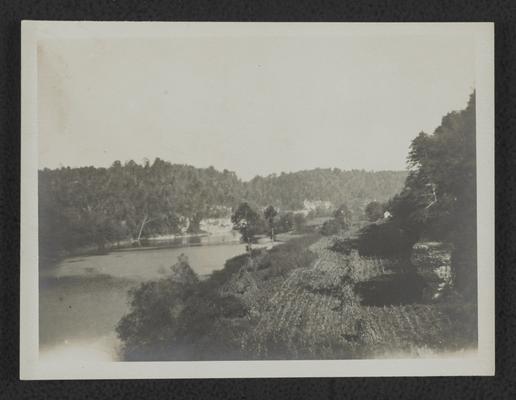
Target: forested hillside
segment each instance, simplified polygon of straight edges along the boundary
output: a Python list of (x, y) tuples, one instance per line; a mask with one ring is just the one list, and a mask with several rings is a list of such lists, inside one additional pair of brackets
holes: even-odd
[(363, 210), (366, 201), (377, 200), (387, 200), (399, 191), (403, 185), (406, 175), (405, 171), (381, 171), (375, 172), (360, 170), (343, 171), (339, 169), (317, 169), (302, 171), (291, 173), (283, 173), (279, 175), (272, 175), (265, 177), (257, 176), (245, 185), (248, 199), (253, 200), (259, 205), (265, 205), (269, 204), (279, 207), (293, 210), (303, 208), (303, 200), (324, 200), (332, 202), (337, 207), (342, 204), (346, 204), (349, 208), (356, 211)]
[[(384, 204), (369, 204), (366, 213), (371, 222), (364, 226), (349, 223), (348, 210), (343, 205), (336, 210), (330, 230), (323, 227), (316, 233), (306, 233), (269, 249), (253, 249), (226, 262), (224, 269), (214, 272), (208, 279), (179, 285), (175, 277), (177, 268), (191, 269), (180, 260), (172, 269), (173, 274), (160, 280), (142, 285), (131, 293), (130, 311), (117, 326), (125, 360), (331, 359), (345, 359), (427, 357), (446, 352), (462, 352), (477, 348), (477, 317), (475, 96), (473, 92), (465, 109), (448, 113), (432, 134), (421, 132), (411, 143), (408, 159), (410, 171), (402, 190)], [(331, 189), (331, 179), (342, 179), (347, 173), (339, 174), (329, 170), (316, 170), (296, 174), (254, 179), (251, 183), (262, 185), (257, 193), (278, 195), (274, 198), (255, 196), (264, 203), (289, 199), (286, 184), (292, 184), (292, 193), (305, 187), (317, 190), (317, 180), (325, 180), (319, 190)], [(248, 227), (252, 214), (247, 204), (235, 213), (236, 218), (243, 214)], [(297, 180), (301, 176), (314, 178)], [(280, 188), (272, 190), (279, 181)]]
[(198, 232), (201, 218), (227, 216), (240, 202), (246, 201), (258, 208), (272, 205), (282, 210), (302, 209), (304, 200), (321, 200), (330, 201), (336, 206), (345, 203), (354, 211), (363, 210), (366, 203), (372, 200), (385, 201), (401, 190), (406, 176), (405, 171), (392, 171), (370, 172), (362, 170), (344, 171), (337, 169), (319, 169), (255, 178), (248, 182), (240, 181), (235, 172), (173, 164), (157, 158), (154, 162), (137, 163), (133, 161), (122, 163), (116, 160), (110, 168), (83, 167), (78, 169), (68, 167), (52, 170), (46, 169), (39, 171), (39, 210), (40, 248), (43, 255), (49, 255), (83, 246), (95, 245), (102, 249), (107, 243), (149, 235), (177, 233), (187, 228), (190, 233)]

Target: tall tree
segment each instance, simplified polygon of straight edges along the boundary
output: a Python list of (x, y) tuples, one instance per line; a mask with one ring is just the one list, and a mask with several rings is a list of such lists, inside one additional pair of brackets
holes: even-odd
[(255, 240), (255, 236), (259, 233), (261, 227), (259, 214), (254, 210), (253, 210), (247, 202), (243, 202), (245, 203), (241, 203), (235, 211), (231, 218), (234, 228), (240, 232), (243, 241), (247, 243), (249, 249), (251, 249), (252, 242)]
[(401, 226), (415, 238), (420, 237), (448, 241), (453, 244), (452, 264), (455, 275), (456, 286), (464, 295), (475, 296), (477, 287), (476, 241), (476, 152), (475, 93), (472, 93), (466, 108), (461, 111), (454, 111), (443, 117), (441, 124), (432, 135), (422, 132), (412, 142), (408, 159), (410, 170), (403, 191), (390, 202), (388, 207), (396, 220), (401, 222)]
[(268, 224), (270, 236), (270, 237), (273, 242), (275, 240), (274, 231), (274, 220), (275, 218), (278, 214), (277, 210), (271, 205), (269, 205), (264, 211), (264, 216)]
[(334, 213), (334, 218), (336, 222), (340, 225), (341, 229), (348, 229), (351, 224), (352, 218), (352, 214), (346, 204), (342, 204)]

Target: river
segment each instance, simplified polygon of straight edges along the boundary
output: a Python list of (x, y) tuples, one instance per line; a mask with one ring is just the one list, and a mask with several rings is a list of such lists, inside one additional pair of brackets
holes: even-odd
[(107, 254), (76, 257), (66, 259), (40, 273), (39, 314), (40, 358), (47, 361), (73, 360), (79, 358), (88, 361), (117, 361), (119, 342), (115, 333), (115, 327), (119, 320), (128, 310), (128, 290), (146, 281), (164, 277), (182, 252), (188, 256), (191, 267), (201, 278), (209, 275), (212, 271), (223, 268), (226, 260), (245, 252), (245, 245), (234, 241), (216, 244), (216, 239), (197, 241), (196, 246), (188, 245), (188, 240), (183, 242), (181, 247), (177, 247), (177, 243), (169, 243), (165, 246), (114, 251)]

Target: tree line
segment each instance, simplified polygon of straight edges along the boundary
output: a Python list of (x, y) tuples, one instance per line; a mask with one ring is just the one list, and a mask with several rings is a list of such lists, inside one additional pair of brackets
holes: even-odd
[(412, 141), (408, 157), (409, 172), (402, 190), (385, 203), (370, 205), (366, 211), (373, 219), (384, 210), (388, 210), (393, 216), (384, 223), (370, 225), (363, 230), (358, 244), (360, 252), (365, 254), (388, 255), (409, 252), (415, 242), (420, 240), (449, 242), (453, 247), (452, 264), (457, 289), (467, 296), (476, 296), (477, 280), (477, 271), (476, 170), (476, 139), (475, 95), (473, 91), (464, 110), (451, 112), (444, 116), (439, 127), (431, 134), (422, 132)]
[[(319, 169), (259, 177), (246, 182), (239, 179), (235, 173), (227, 170), (219, 171), (214, 168), (197, 168), (189, 165), (175, 164), (156, 158), (153, 162), (145, 161), (141, 164), (131, 161), (123, 163), (116, 161), (108, 168), (92, 167), (45, 169), (39, 171), (39, 226), (40, 248), (42, 256), (53, 255), (85, 246), (95, 246), (102, 250), (106, 245), (124, 240), (137, 239), (151, 235), (172, 234), (183, 232), (198, 233), (201, 219), (209, 217), (229, 217), (241, 202), (246, 202), (254, 209), (262, 209), (270, 205), (284, 214), (288, 211), (302, 209), (304, 200), (328, 200), (336, 205), (344, 203), (355, 209), (363, 209), (366, 203), (374, 199), (385, 201), (400, 190), (407, 173), (403, 171), (370, 172), (362, 170), (344, 171), (337, 169)], [(280, 221), (285, 225), (293, 225), (293, 216), (289, 215)]]

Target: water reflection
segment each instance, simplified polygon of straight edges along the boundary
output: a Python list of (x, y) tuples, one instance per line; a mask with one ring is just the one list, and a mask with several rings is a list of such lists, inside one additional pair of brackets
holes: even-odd
[(153, 238), (147, 238), (141, 241), (141, 243), (145, 248), (154, 247), (180, 247), (206, 245), (225, 244), (239, 243), (240, 239), (240, 234), (234, 230), (215, 235), (197, 235), (176, 237), (172, 236), (168, 237), (164, 236)]

